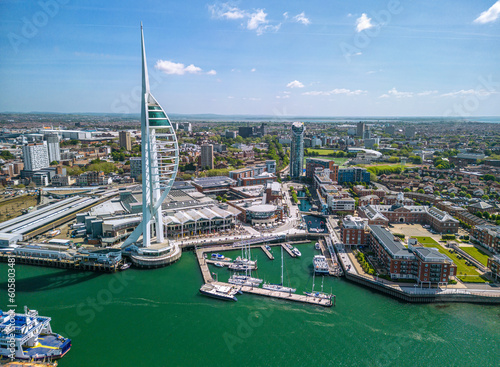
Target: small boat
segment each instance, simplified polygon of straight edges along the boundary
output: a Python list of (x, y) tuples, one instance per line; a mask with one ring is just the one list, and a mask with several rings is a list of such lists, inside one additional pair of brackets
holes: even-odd
[(291, 244), (286, 244), (286, 247), (291, 250), (293, 249), (293, 246), (289, 245)]
[(124, 264), (120, 266), (120, 270), (127, 270), (129, 267), (130, 269), (131, 263), (124, 263)]
[(220, 262), (216, 262), (215, 261), (214, 266), (219, 267), (224, 267), (224, 264)]
[(269, 251), (271, 251), (271, 247), (269, 245), (265, 245), (265, 248)]
[(224, 255), (216, 253), (215, 253), (211, 255), (211, 259), (214, 260), (224, 260), (225, 256), (224, 258)]
[(297, 257), (301, 257), (301, 252), (295, 247), (290, 251), (293, 251), (291, 252), (297, 256)]
[(320, 246), (319, 242), (316, 242), (315, 247), (316, 250), (320, 250)]

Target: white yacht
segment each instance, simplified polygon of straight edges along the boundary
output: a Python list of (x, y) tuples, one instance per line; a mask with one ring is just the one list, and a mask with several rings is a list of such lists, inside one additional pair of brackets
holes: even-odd
[(200, 289), (201, 293), (210, 297), (226, 300), (238, 301), (235, 296), (238, 292), (240, 290), (236, 287), (230, 286), (232, 287), (215, 284), (210, 284), (208, 283), (203, 285)]

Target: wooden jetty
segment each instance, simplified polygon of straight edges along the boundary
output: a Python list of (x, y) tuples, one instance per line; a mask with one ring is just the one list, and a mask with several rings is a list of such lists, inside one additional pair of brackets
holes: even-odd
[(281, 244), (282, 248), (293, 258), (297, 257), (296, 256), (285, 244)]
[(259, 247), (261, 247), (261, 248), (268, 257), (270, 260), (274, 260), (274, 256), (272, 254), (265, 246), (265, 245)]
[(327, 298), (323, 298), (311, 296), (288, 293), (273, 291), (255, 287), (244, 286), (240, 288), (242, 292), (247, 293), (263, 296), (282, 299), (284, 300), (305, 303), (326, 307), (330, 307), (333, 305), (331, 299)]

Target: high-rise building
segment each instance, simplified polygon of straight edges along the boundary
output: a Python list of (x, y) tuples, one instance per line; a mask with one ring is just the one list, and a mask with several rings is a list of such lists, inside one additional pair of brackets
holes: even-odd
[(214, 167), (213, 144), (203, 144), (201, 147), (201, 168), (205, 170), (208, 166), (208, 169), (213, 169)]
[[(149, 247), (153, 242), (164, 243), (164, 225), (162, 209), (162, 204), (173, 185), (179, 167), (179, 149), (175, 132), (169, 119), (163, 109), (150, 92), (143, 32), (141, 23), (142, 69), (141, 132), (142, 180), (142, 222), (122, 244), (122, 249), (132, 244), (141, 245), (139, 240), (142, 234), (142, 246)], [(177, 249), (176, 244), (171, 244), (170, 251)], [(166, 253), (162, 250), (162, 255)]]
[(60, 149), (59, 142), (59, 136), (56, 134), (49, 134), (45, 136), (47, 143), (47, 144), (49, 163), (55, 161), (59, 162), (61, 159)]
[(238, 130), (238, 135), (239, 135), (244, 138), (247, 138), (252, 136), (254, 132), (254, 128), (250, 126), (245, 126), (243, 127), (239, 127)]
[(119, 146), (125, 148), (125, 150), (130, 151), (132, 150), (131, 137), (130, 132), (126, 131), (120, 131), (119, 134)]
[(361, 138), (365, 137), (364, 136), (365, 128), (365, 123), (363, 122), (358, 122), (357, 127), (357, 131), (356, 135)]
[(414, 138), (416, 131), (415, 126), (408, 126), (406, 127), (405, 128), (405, 137), (409, 139)]
[(305, 127), (302, 122), (294, 122), (291, 127), (292, 131), (292, 138), (290, 154), (290, 176), (293, 178), (297, 178), (301, 176), (303, 171), (304, 163), (304, 135)]
[(131, 157), (130, 160), (130, 176), (135, 179), (142, 175), (142, 158), (140, 157)]
[(23, 154), (24, 170), (35, 170), (48, 167), (50, 166), (50, 164), (47, 146), (47, 142), (45, 141), (42, 143), (37, 143), (27, 144), (22, 147)]

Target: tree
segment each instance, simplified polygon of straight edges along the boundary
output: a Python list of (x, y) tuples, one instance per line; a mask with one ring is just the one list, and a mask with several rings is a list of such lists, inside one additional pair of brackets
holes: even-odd
[(453, 193), (450, 193), (450, 197), (453, 198), (455, 198), (455, 193), (451, 192)]
[(487, 220), (490, 219), (490, 213), (489, 213), (485, 211), (483, 214), (483, 218)]
[(481, 199), (487, 201), (485, 200), (489, 200), (489, 196), (485, 194), (483, 195), (482, 195)]
[(426, 192), (422, 189), (419, 189), (417, 192), (421, 194), (424, 194)]
[(471, 194), (467, 194), (466, 193), (465, 198), (470, 199), (472, 198)]
[(478, 211), (478, 212), (475, 213), (476, 216), (480, 218), (484, 217), (483, 216), (483, 214), (482, 213)]
[(53, 160), (55, 161), (50, 162), (50, 166), (58, 165), (59, 163), (60, 162)]
[(406, 192), (410, 192), (411, 191), (410, 188), (407, 187), (402, 191)]

